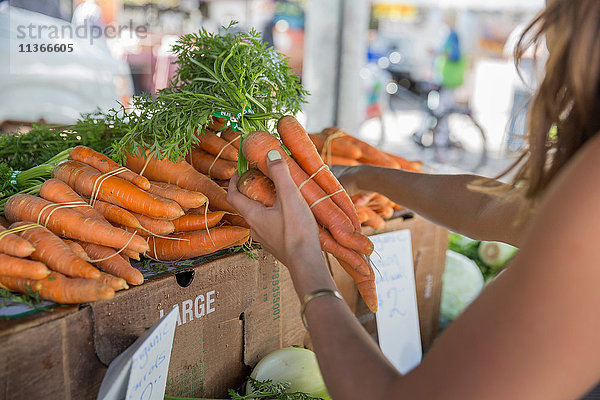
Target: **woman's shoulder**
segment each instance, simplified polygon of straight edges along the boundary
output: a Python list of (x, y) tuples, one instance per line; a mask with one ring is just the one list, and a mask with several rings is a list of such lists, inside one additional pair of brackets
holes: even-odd
[(562, 169), (557, 175), (547, 191), (547, 195), (551, 195), (562, 188), (565, 190), (573, 190), (578, 188), (588, 193), (600, 193), (600, 134), (588, 140), (586, 144), (578, 151), (574, 155), (571, 160), (564, 165)]
[[(559, 241), (564, 239), (570, 242), (572, 238), (580, 239), (585, 238), (588, 243), (591, 238), (600, 241), (600, 213), (600, 135), (589, 140), (563, 167), (553, 180), (540, 199), (531, 220), (527, 223), (534, 236), (549, 234), (547, 245), (552, 246), (552, 242)], [(594, 248), (600, 252), (600, 247), (594, 244)]]

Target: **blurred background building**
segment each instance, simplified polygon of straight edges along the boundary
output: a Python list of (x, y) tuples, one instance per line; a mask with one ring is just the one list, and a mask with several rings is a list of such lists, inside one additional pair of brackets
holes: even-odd
[[(33, 12), (66, 24), (87, 22), (105, 26), (123, 26), (132, 29), (144, 28), (145, 35), (133, 35), (125, 28), (117, 38), (103, 38), (106, 50), (88, 65), (80, 58), (65, 58), (65, 63), (82, 65), (78, 80), (60, 73), (61, 67), (48, 61), (45, 69), (42, 60), (33, 73), (29, 90), (15, 84), (10, 72), (0, 70), (0, 91), (5, 94), (12, 90), (18, 98), (38, 98), (12, 105), (12, 113), (0, 113), (0, 121), (3, 125), (36, 122), (64, 123), (76, 117), (76, 113), (118, 105), (117, 101), (126, 104), (133, 94), (152, 93), (166, 87), (173, 72), (171, 46), (178, 35), (203, 29), (215, 32), (233, 21), (238, 21), (235, 29), (247, 31), (253, 28), (262, 33), (262, 39), (288, 56), (290, 65), (312, 94), (301, 118), (310, 130), (319, 130), (330, 125), (337, 125), (398, 152), (421, 158), (422, 148), (412, 145), (410, 137), (425, 122), (421, 101), (432, 101), (432, 88), (440, 88), (435, 66), (451, 30), (458, 37), (464, 68), (464, 78), (461, 85), (453, 89), (452, 100), (468, 108), (484, 130), (491, 159), (504, 160), (523, 145), (513, 136), (523, 130), (524, 106), (535, 80), (520, 85), (512, 57), (515, 35), (543, 6), (543, 0), (506, 0), (495, 2), (484, 0), (376, 0), (366, 1), (330, 0), (77, 0), (4, 0), (0, 4), (1, 29), (6, 32), (0, 38), (6, 42), (9, 17), (28, 19), (34, 16), (20, 11)], [(95, 101), (77, 93), (84, 90), (93, 92)], [(9, 105), (5, 95), (1, 109)], [(522, 122), (514, 123), (517, 113)]]

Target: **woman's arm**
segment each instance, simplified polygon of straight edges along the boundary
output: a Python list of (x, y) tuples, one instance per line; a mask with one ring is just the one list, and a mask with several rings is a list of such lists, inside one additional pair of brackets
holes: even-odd
[(477, 240), (496, 240), (519, 246), (524, 220), (519, 224), (515, 224), (522, 202), (521, 198), (515, 197), (510, 200), (503, 200), (497, 196), (469, 190), (467, 185), (477, 179), (486, 179), (476, 175), (441, 175), (416, 173), (367, 165), (353, 167), (333, 167), (332, 170), (347, 190), (351, 193), (358, 190), (378, 192), (388, 197), (393, 201), (419, 214), (437, 224)]
[[(529, 399), (564, 399), (581, 397), (600, 377), (600, 314), (597, 310), (600, 299), (600, 247), (596, 243), (600, 238), (600, 185), (592, 184), (600, 181), (600, 141), (591, 151), (588, 147), (556, 180), (524, 233), (521, 250), (509, 269), (492, 282), (468, 309), (446, 329), (417, 368), (403, 377), (392, 368), (343, 302), (331, 296), (318, 297), (309, 303), (306, 312), (309, 329), (326, 384), (334, 399)], [(230, 186), (229, 200), (248, 220), (255, 232), (260, 232), (261, 242), (288, 266), (300, 297), (316, 289), (330, 288), (334, 285), (319, 253), (314, 220), (290, 178), (284, 163), (269, 163), (278, 194), (278, 204), (268, 209), (236, 192), (234, 182)]]

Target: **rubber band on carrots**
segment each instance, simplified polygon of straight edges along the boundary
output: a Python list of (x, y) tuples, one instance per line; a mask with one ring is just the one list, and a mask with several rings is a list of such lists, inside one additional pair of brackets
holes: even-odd
[(27, 224), (9, 229), (3, 230), (5, 231), (0, 232), (0, 240), (1, 240), (6, 236), (10, 234), (18, 233), (26, 230), (38, 227), (42, 227), (43, 226), (35, 223), (29, 223), (31, 224)]
[[(57, 203), (51, 203), (44, 206), (40, 211), (38, 215), (37, 222), (38, 225), (42, 225), (46, 228), (51, 216), (56, 210), (66, 208), (86, 207), (90, 207), (90, 205), (82, 201), (73, 201), (75, 202)], [(42, 215), (46, 209), (50, 209), (48, 208), (53, 207), (45, 218), (43, 224), (41, 223)]]
[(337, 132), (328, 136), (325, 141), (321, 152), (321, 158), (327, 163), (325, 164), (330, 164), (331, 162), (331, 158), (332, 152), (331, 148), (332, 144), (332, 141), (338, 138), (349, 135), (347, 133), (341, 130), (338, 130)]
[(132, 235), (124, 246), (113, 254), (107, 257), (102, 258), (93, 260), (88, 258), (87, 262), (94, 263), (105, 261), (113, 257), (118, 255), (127, 248), (127, 247), (131, 242), (136, 235), (135, 233), (132, 233)]
[(344, 189), (343, 188), (338, 190), (317, 200), (308, 207), (311, 209), (316, 205), (321, 202), (335, 195), (344, 191)]
[(298, 186), (298, 189), (301, 190), (303, 186), (316, 176), (317, 174), (323, 170), (323, 169), (328, 168), (327, 165), (324, 164), (311, 175), (303, 182)]
[[(211, 171), (216, 162), (222, 154), (225, 149), (227, 146), (231, 146), (233, 142), (239, 138), (239, 134), (237, 137), (233, 139), (221, 148), (221, 149), (215, 157), (210, 166), (208, 169), (208, 176), (210, 179), (211, 175)], [(192, 156), (190, 152), (190, 160)]]
[(100, 189), (105, 180), (111, 177), (119, 174), (128, 170), (128, 169), (124, 167), (119, 168), (101, 175), (96, 178), (90, 197), (90, 203), (93, 208), (95, 204), (100, 191)]

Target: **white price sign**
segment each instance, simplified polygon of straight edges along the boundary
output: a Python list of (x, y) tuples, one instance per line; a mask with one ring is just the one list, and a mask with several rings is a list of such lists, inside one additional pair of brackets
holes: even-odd
[(404, 375), (420, 363), (422, 354), (412, 251), (410, 230), (401, 230), (377, 235), (370, 237), (375, 249), (371, 259), (374, 265), (375, 273), (375, 282), (378, 295), (378, 309), (376, 316), (379, 344), (382, 351), (394, 366)]
[(102, 383), (98, 396), (98, 400), (163, 400), (164, 396), (175, 329), (178, 317), (179, 309), (177, 306), (142, 335), (127, 349), (112, 361)]

